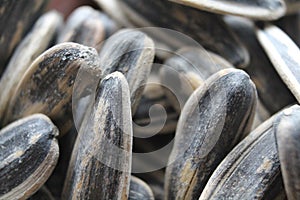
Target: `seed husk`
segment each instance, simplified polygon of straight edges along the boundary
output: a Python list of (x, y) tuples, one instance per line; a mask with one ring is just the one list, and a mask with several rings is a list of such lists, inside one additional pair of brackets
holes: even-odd
[(113, 21), (106, 15), (88, 6), (81, 6), (72, 12), (72, 13), (68, 18), (66, 24), (57, 39), (57, 43), (69, 42), (73, 42), (81, 44), (86, 46), (93, 47), (98, 51), (100, 50), (101, 46), (101, 42), (107, 38), (111, 35), (117, 30), (117, 26), (114, 21)]
[(58, 160), (59, 151), (57, 141), (55, 137), (58, 136), (58, 129), (53, 124), (48, 117), (41, 114), (36, 114), (16, 121), (7, 126), (0, 131), (0, 161), (1, 159), (0, 167), (0, 199), (26, 199), (36, 192), (45, 182), (53, 170)]
[(132, 140), (132, 133), (130, 95), (128, 84), (124, 76), (119, 72), (114, 72), (102, 80), (97, 91), (95, 102), (91, 113), (87, 113), (80, 130), (73, 150), (71, 159), (63, 192), (63, 199), (127, 199), (129, 194), (129, 188), (131, 168)]
[(9, 106), (3, 120), (3, 124), (7, 124), (7, 123), (22, 117), (35, 113), (43, 113), (50, 117), (58, 127), (61, 135), (66, 133), (71, 127), (73, 123), (72, 114), (72, 109), (71, 100), (74, 82), (79, 68), (94, 68), (99, 66), (97, 50), (73, 43), (63, 43), (53, 47), (42, 54), (34, 61), (21, 79), (10, 102)]
[(105, 76), (115, 71), (118, 71), (124, 74), (128, 82), (130, 90), (131, 98), (132, 110), (132, 114), (134, 114), (138, 105), (147, 80), (149, 75), (151, 71), (151, 67), (154, 59), (154, 44), (151, 38), (150, 38), (145, 34), (139, 31), (127, 29), (117, 32), (106, 41), (101, 50), (100, 55), (100, 62), (102, 71), (104, 76)]
[(224, 14), (235, 15), (244, 17), (249, 18), (263, 20), (272, 20), (280, 18), (284, 15), (286, 10), (286, 6), (283, 0), (271, 0), (273, 1), (267, 0), (208, 0), (204, 1), (200, 0), (170, 0), (178, 3), (197, 8), (198, 9), (220, 14)]
[[(189, 36), (209, 50), (214, 52), (220, 55), (236, 66), (246, 66), (249, 60), (249, 56), (247, 51), (242, 44), (227, 26), (221, 17), (210, 13), (204, 12), (172, 2), (163, 0), (150, 1), (146, 0), (139, 0), (138, 2), (134, 0), (124, 0), (119, 2), (123, 11), (126, 15), (132, 21), (134, 25), (143, 27), (148, 26), (156, 26), (171, 29), (187, 35)], [(178, 39), (171, 34), (167, 34), (163, 32), (159, 33), (156, 29), (152, 35), (155, 37), (159, 37), (160, 40), (165, 42), (170, 47), (174, 46), (171, 50), (176, 50), (184, 46), (188, 46), (191, 44), (185, 44), (185, 41), (178, 41)], [(189, 22), (191, 18), (193, 21)]]
[(255, 84), (258, 92), (258, 95), (264, 107), (268, 110), (270, 114), (274, 114), (284, 108), (285, 106), (290, 105), (296, 102), (296, 100), (293, 95), (283, 82), (265, 53), (261, 47), (257, 38), (255, 34), (255, 28), (254, 23), (246, 19), (244, 19), (233, 17), (227, 17), (226, 21), (230, 26), (239, 36), (243, 41), (245, 45), (249, 50), (251, 59), (249, 65), (243, 69), (248, 73)]
[[(213, 173), (208, 182), (199, 200), (206, 199), (273, 199), (277, 196), (281, 197), (285, 197), (282, 181), (280, 171), (280, 165), (276, 143), (275, 134), (275, 123), (276, 117), (282, 113), (280, 112), (269, 119), (252, 132), (231, 151)], [(299, 109), (299, 106), (288, 109)]]
[(134, 176), (131, 177), (130, 186), (129, 196), (128, 200), (154, 200), (154, 198), (153, 193), (151, 189), (145, 182), (138, 178)]
[(276, 139), (278, 147), (279, 158), (280, 162), (282, 175), (284, 183), (286, 193), (289, 200), (295, 200), (300, 198), (300, 129), (299, 125), (300, 115), (300, 106), (294, 106), (289, 109), (287, 109), (278, 116), (277, 121), (273, 124), (275, 124), (275, 131)]
[(274, 67), (280, 76), (283, 81), (294, 95), (298, 102), (300, 102), (300, 51), (296, 44), (281, 30), (277, 27), (272, 25), (267, 25), (261, 29), (258, 29), (256, 33), (259, 41), (269, 57)]
[(0, 31), (0, 75), (4, 70), (9, 58), (13, 52), (14, 48), (16, 47), (28, 30), (33, 25), (35, 21), (45, 8), (49, 0), (0, 0), (0, 27), (2, 27)]
[(252, 125), (256, 102), (256, 92), (255, 87), (247, 74), (241, 70), (231, 69), (225, 69), (215, 74), (208, 79), (203, 86), (201, 86), (194, 92), (185, 105), (182, 111), (177, 127), (173, 149), (169, 158), (169, 162), (166, 170), (165, 187), (165, 199), (198, 199), (205, 185), (213, 171), (232, 148), (244, 137), (248, 134)]
[(0, 98), (0, 118), (3, 118), (3, 116), (14, 92), (17, 85), (27, 69), (28, 69), (33, 61), (44, 51), (48, 48), (53, 40), (56, 33), (58, 29), (62, 24), (62, 16), (58, 13), (54, 11), (50, 11), (39, 18), (31, 30), (16, 48), (1, 78), (0, 83), (0, 91), (2, 92)]

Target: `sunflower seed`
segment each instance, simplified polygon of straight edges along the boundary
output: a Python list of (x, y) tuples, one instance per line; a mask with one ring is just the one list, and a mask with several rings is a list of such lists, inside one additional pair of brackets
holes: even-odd
[(300, 198), (300, 133), (299, 123), (300, 117), (300, 106), (294, 106), (288, 109), (287, 109), (279, 115), (275, 124), (275, 132), (278, 146), (279, 158), (281, 166), (281, 170), (285, 187), (286, 193), (289, 200), (295, 200)]
[(267, 25), (262, 29), (257, 29), (257, 35), (258, 39), (263, 47), (281, 78), (296, 98), (299, 103), (300, 101), (300, 51), (296, 44), (282, 31), (278, 27), (271, 25)]
[(1, 159), (0, 167), (0, 199), (26, 199), (37, 191), (45, 182), (53, 170), (57, 162), (59, 153), (57, 141), (55, 137), (58, 136), (58, 130), (46, 116), (40, 114), (37, 114), (21, 119), (9, 125), (0, 131), (0, 161)]
[(50, 191), (44, 186), (38, 190), (35, 194), (28, 199), (29, 200), (55, 200), (55, 199), (52, 195)]
[(39, 18), (32, 29), (17, 47), (11, 58), (7, 67), (4, 73), (1, 78), (0, 83), (0, 91), (2, 91), (0, 98), (0, 118), (2, 118), (8, 105), (15, 88), (24, 74), (36, 57), (38, 57), (42, 52), (46, 50), (52, 41), (56, 33), (58, 28), (62, 25), (62, 16), (56, 12), (52, 11), (45, 14)]
[(73, 151), (63, 192), (63, 199), (128, 199), (131, 167), (132, 135), (130, 100), (129, 88), (125, 78), (120, 72), (114, 72), (102, 80), (97, 92), (94, 108), (91, 113), (86, 116), (79, 132)]
[[(281, 115), (282, 112), (275, 115), (260, 126), (251, 133), (231, 151), (217, 168), (210, 178), (199, 200), (206, 199), (273, 199), (277, 196), (285, 196), (283, 187), (281, 184), (280, 165), (274, 132), (275, 130), (274, 123), (276, 118)], [(300, 106), (289, 108), (289, 109), (298, 110)], [(286, 109), (283, 113), (287, 111)]]
[(241, 139), (247, 135), (251, 128), (256, 101), (256, 88), (244, 71), (233, 69), (225, 69), (210, 77), (203, 86), (199, 87), (192, 95), (187, 102), (182, 111), (177, 127), (174, 146), (172, 151), (166, 171), (165, 185), (166, 199), (194, 199), (199, 198), (200, 194), (213, 171), (227, 154)]
[(284, 1), (286, 4), (287, 9), (286, 14), (289, 14), (298, 13), (300, 8), (300, 1), (298, 0), (284, 0)]
[(73, 86), (79, 67), (92, 68), (95, 66), (99, 66), (98, 60), (98, 56), (95, 50), (75, 43), (63, 43), (48, 50), (38, 57), (32, 64), (21, 79), (10, 102), (9, 106), (3, 120), (5, 124), (21, 117), (36, 113), (42, 113), (49, 116), (59, 128), (60, 134), (64, 134), (71, 128), (72, 124), (71, 99)]

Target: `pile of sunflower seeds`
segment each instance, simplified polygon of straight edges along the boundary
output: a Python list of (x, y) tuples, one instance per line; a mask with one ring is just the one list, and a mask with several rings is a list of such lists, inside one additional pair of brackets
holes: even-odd
[(49, 0), (0, 0), (0, 180), (0, 199), (8, 200), (23, 199), (96, 199), (166, 200), (179, 199), (189, 200), (228, 199), (282, 199), (295, 200), (300, 199), (300, 105), (300, 0), (95, 0), (98, 8), (84, 6), (77, 8), (65, 21), (58, 11), (46, 11)]

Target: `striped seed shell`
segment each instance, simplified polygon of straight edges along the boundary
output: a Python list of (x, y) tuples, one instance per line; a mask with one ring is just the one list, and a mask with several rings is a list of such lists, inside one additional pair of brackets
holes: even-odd
[(287, 109), (278, 116), (277, 121), (273, 124), (275, 124), (275, 130), (276, 138), (278, 149), (279, 157), (284, 184), (287, 196), (289, 200), (295, 200), (300, 199), (300, 126), (300, 106), (294, 106), (289, 109)]
[(299, 103), (300, 101), (300, 51), (297, 45), (281, 30), (277, 27), (272, 25), (267, 25), (261, 29), (258, 29), (256, 33), (259, 41), (269, 57), (273, 65), (283, 81), (285, 83)]
[(73, 150), (65, 183), (63, 193), (63, 199), (127, 199), (129, 194), (130, 175), (131, 171), (132, 143), (132, 129), (129, 88), (125, 78), (120, 72), (114, 72), (102, 80), (97, 91), (95, 102), (91, 113), (85, 117), (78, 136)]
[(200, 0), (170, 0), (178, 3), (197, 8), (198, 9), (220, 14), (225, 14), (241, 16), (254, 19), (265, 20), (272, 20), (280, 18), (284, 15), (286, 10), (286, 6), (283, 0), (204, 0), (206, 1)]
[(97, 53), (94, 49), (73, 43), (62, 43), (51, 48), (39, 56), (32, 64), (21, 79), (11, 100), (4, 119), (4, 124), (19, 118), (35, 113), (43, 113), (50, 117), (58, 127), (61, 133), (59, 134), (65, 134), (71, 127), (73, 122), (72, 117), (72, 109), (71, 100), (74, 82), (79, 68), (90, 68), (92, 69), (99, 66)]
[(26, 199), (36, 192), (45, 182), (48, 178), (56, 165), (58, 159), (59, 151), (57, 141), (55, 137), (58, 136), (58, 129), (53, 124), (48, 117), (41, 114), (36, 114), (16, 121), (4, 128), (0, 132), (0, 199)]
[(252, 132), (231, 151), (217, 168), (211, 176), (199, 200), (214, 199), (274, 199), (279, 196), (279, 199), (285, 199), (285, 197), (280, 170), (280, 165), (276, 143), (274, 122), (278, 114), (276, 114), (261, 125)]
[(58, 28), (62, 25), (62, 17), (58, 12), (52, 11), (41, 16), (37, 21), (31, 30), (16, 48), (1, 78), (0, 83), (0, 89), (1, 93), (0, 100), (0, 118), (2, 118), (14, 92), (17, 85), (27, 69), (28, 69), (33, 61), (44, 51), (48, 48), (53, 40)]
[(98, 51), (99, 51), (101, 47), (100, 43), (114, 33), (117, 29), (115, 22), (110, 19), (107, 15), (88, 6), (82, 6), (73, 11), (72, 13), (68, 18), (66, 24), (57, 39), (57, 43), (70, 42), (75, 42), (84, 45), (88, 46), (93, 47)]
[(249, 50), (251, 59), (249, 65), (243, 69), (248, 73), (255, 84), (258, 92), (258, 95), (264, 107), (272, 114), (276, 113), (282, 109), (286, 106), (292, 104), (296, 101), (292, 94), (283, 82), (265, 53), (261, 47), (257, 38), (255, 34), (255, 28), (254, 23), (246, 19), (239, 18), (233, 17), (226, 17), (226, 21), (230, 26), (243, 41), (245, 45)]
[[(164, 0), (148, 1), (150, 0), (141, 0), (137, 1), (133, 0), (124, 0), (119, 2), (122, 6), (123, 11), (130, 20), (137, 26), (153, 26), (175, 30), (185, 34), (201, 44), (207, 49), (220, 55), (236, 66), (243, 66), (247, 65), (249, 58), (248, 52), (237, 38), (227, 26), (221, 17), (210, 13), (204, 12), (172, 2)], [(173, 50), (175, 51), (183, 46), (188, 46), (192, 44), (185, 44), (186, 41), (178, 41), (178, 39), (171, 34), (160, 32), (156, 28), (152, 36), (157, 37), (169, 46), (175, 46)]]
[(131, 177), (130, 185), (129, 196), (128, 200), (154, 200), (154, 198), (153, 193), (151, 189), (145, 182), (138, 178), (134, 176)]
[(0, 28), (1, 26), (0, 35), (0, 74), (2, 73), (14, 49), (21, 40), (26, 32), (27, 32), (34, 23), (38, 17), (44, 10), (49, 0), (0, 0)]
[(139, 31), (126, 29), (122, 29), (124, 30), (119, 31), (113, 35), (106, 41), (101, 50), (100, 55), (100, 63), (103, 74), (105, 76), (115, 71), (122, 72), (125, 76), (128, 82), (131, 96), (132, 112), (134, 114), (138, 105), (140, 99), (150, 72), (154, 57), (154, 44), (151, 38), (150, 38), (145, 34)]
[(205, 185), (213, 171), (232, 148), (244, 137), (248, 134), (252, 125), (256, 102), (256, 92), (255, 87), (247, 74), (241, 70), (231, 69), (226, 69), (220, 71), (209, 78), (206, 82), (195, 91), (186, 103), (182, 111), (177, 127), (173, 149), (171, 153), (166, 171), (165, 186), (165, 199), (198, 199)]

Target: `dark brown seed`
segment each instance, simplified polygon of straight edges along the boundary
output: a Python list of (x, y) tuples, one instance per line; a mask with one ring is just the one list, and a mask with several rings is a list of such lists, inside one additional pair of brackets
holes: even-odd
[[(278, 152), (276, 144), (274, 123), (278, 114), (277, 114), (265, 122), (252, 132), (230, 152), (214, 172), (211, 176), (199, 200), (214, 199), (275, 199), (275, 197), (284, 197), (278, 199), (285, 199), (284, 189), (283, 189), (280, 171), (280, 164), (278, 156)], [(293, 110), (300, 108), (297, 106), (299, 108), (292, 107)], [(287, 109), (282, 112), (288, 111)]]
[[(133, 0), (125, 0), (121, 1), (117, 1), (121, 4), (123, 11), (130, 20), (132, 20), (133, 24), (137, 26), (156, 26), (171, 29), (187, 35), (194, 39), (206, 48), (222, 56), (236, 66), (243, 66), (247, 65), (249, 58), (248, 52), (224, 22), (222, 18), (219, 16), (204, 12), (172, 2), (164, 0), (148, 1), (150, 0), (141, 0), (137, 1)], [(153, 36), (164, 42), (175, 50), (184, 46), (188, 46), (192, 44), (184, 44), (186, 41), (178, 41), (178, 38), (172, 36), (172, 34), (164, 35), (164, 32), (160, 33), (155, 29)], [(172, 41), (169, 44), (168, 41)]]
[(287, 196), (289, 200), (295, 200), (300, 199), (300, 126), (300, 106), (294, 106), (288, 109), (287, 109), (279, 115), (275, 124), (275, 131), (278, 147), (279, 157), (284, 184)]
[(130, 185), (129, 197), (128, 200), (154, 200), (154, 198), (153, 193), (151, 189), (145, 182), (140, 179), (136, 177), (132, 176), (131, 178)]
[(166, 199), (198, 199), (205, 185), (213, 171), (232, 148), (244, 137), (248, 134), (252, 125), (256, 102), (256, 92), (255, 87), (247, 74), (240, 70), (232, 69), (225, 69), (213, 75), (201, 86), (194, 92), (185, 105), (182, 111), (177, 127), (174, 145), (166, 171), (165, 185)]
[(283, 0), (271, 0), (273, 1), (267, 0), (204, 0), (206, 1), (198, 0), (170, 0), (178, 3), (197, 8), (201, 10), (205, 10), (211, 12), (221, 14), (225, 14), (241, 16), (254, 19), (265, 20), (272, 20), (280, 18), (284, 15), (286, 10), (286, 6)]
[(96, 50), (74, 43), (63, 43), (48, 50), (41, 55), (33, 62), (20, 81), (11, 100), (4, 118), (4, 124), (25, 116), (35, 113), (43, 113), (50, 117), (58, 127), (61, 133), (60, 134), (66, 133), (71, 127), (73, 123), (72, 114), (72, 108), (71, 101), (74, 82), (79, 68), (88, 68), (93, 69), (99, 67), (98, 56)]
[(62, 24), (62, 16), (56, 12), (52, 11), (45, 14), (40, 17), (37, 21), (34, 26), (31, 30), (17, 47), (10, 60), (4, 73), (1, 78), (0, 83), (0, 89), (1, 93), (0, 100), (0, 118), (3, 118), (3, 116), (14, 92), (16, 87), (24, 74), (34, 60), (44, 51), (48, 48), (53, 40), (56, 33), (58, 29)]
[(276, 113), (282, 109), (286, 106), (296, 102), (296, 101), (292, 94), (289, 90), (285, 85), (269, 60), (267, 56), (261, 47), (256, 37), (255, 32), (255, 28), (253, 22), (246, 19), (227, 17), (226, 21), (230, 26), (239, 36), (243, 41), (246, 46), (249, 50), (251, 59), (249, 65), (244, 70), (248, 73), (255, 84), (258, 92), (258, 95), (264, 107), (272, 114)]
[(50, 0), (0, 0), (0, 27), (2, 27), (0, 31), (0, 75), (3, 71), (8, 61), (8, 60), (17, 44), (19, 43), (24, 35), (33, 24), (38, 17), (43, 11), (49, 1)]
[(258, 39), (269, 57), (273, 65), (283, 81), (294, 95), (298, 102), (300, 102), (300, 51), (296, 44), (281, 30), (277, 27), (272, 25), (267, 25), (262, 29), (257, 29), (257, 35)]
[(111, 20), (108, 16), (101, 12), (96, 10), (91, 7), (83, 6), (76, 9), (69, 17), (64, 28), (58, 38), (57, 43), (68, 42), (74, 42), (88, 46), (93, 47), (98, 51), (100, 50), (101, 46), (101, 42), (107, 38), (111, 35), (117, 30), (117, 26), (114, 21)]
[(26, 199), (36, 192), (45, 182), (48, 178), (56, 165), (58, 159), (59, 151), (57, 141), (55, 137), (58, 136), (58, 129), (53, 124), (48, 117), (40, 114), (36, 114), (31, 116), (21, 119), (9, 125), (0, 131), (0, 199)]
[(78, 135), (74, 148), (69, 166), (67, 177), (65, 181), (64, 189), (62, 194), (64, 199), (128, 199), (131, 168), (132, 140), (132, 131), (131, 116), (129, 88), (125, 78), (120, 72), (114, 72), (102, 80), (97, 92), (95, 102), (93, 106), (92, 112), (86, 115)]
[(104, 76), (115, 71), (122, 72), (125, 76), (128, 82), (131, 96), (132, 112), (134, 114), (139, 103), (142, 93), (151, 70), (152, 65), (154, 57), (154, 44), (151, 38), (150, 38), (145, 34), (139, 31), (126, 29), (117, 32), (106, 41), (100, 53), (100, 58), (101, 68), (103, 72)]

